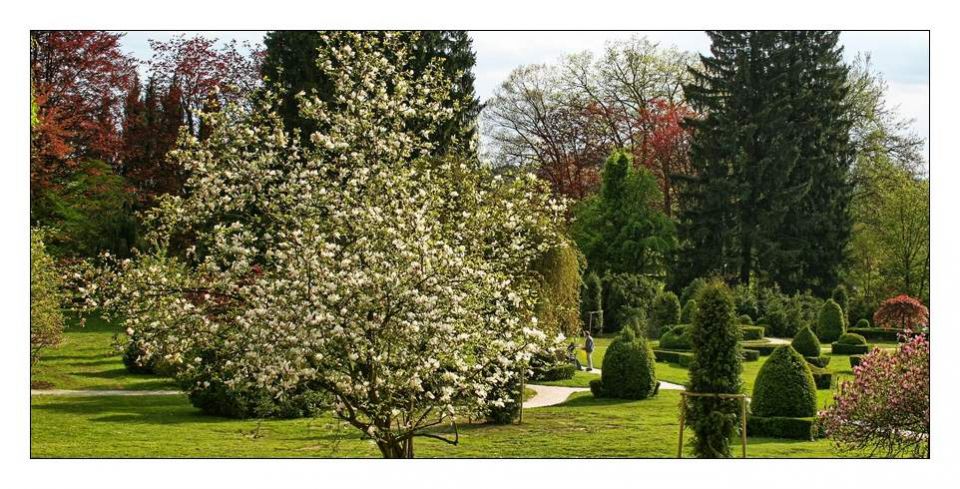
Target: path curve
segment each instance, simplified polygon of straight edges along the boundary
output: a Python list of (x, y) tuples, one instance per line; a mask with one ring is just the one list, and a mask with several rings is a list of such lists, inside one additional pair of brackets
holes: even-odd
[[(537, 392), (535, 396), (522, 404), (524, 409), (550, 406), (560, 404), (566, 401), (573, 393), (590, 391), (590, 388), (576, 387), (552, 386), (536, 384), (528, 384), (525, 386)], [(685, 390), (684, 386), (666, 381), (660, 380), (660, 389), (665, 390)], [(595, 369), (586, 373), (601, 375), (601, 369)]]
[(111, 396), (163, 396), (184, 394), (180, 391), (170, 390), (75, 390), (53, 389), (42, 389), (44, 390), (31, 389), (31, 396), (57, 396), (80, 397)]

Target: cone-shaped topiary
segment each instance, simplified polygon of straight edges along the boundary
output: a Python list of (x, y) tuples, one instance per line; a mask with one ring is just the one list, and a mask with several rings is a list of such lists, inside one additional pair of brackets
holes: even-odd
[(649, 329), (649, 338), (653, 339), (659, 338), (665, 327), (679, 323), (681, 310), (679, 300), (673, 292), (666, 291), (660, 293), (655, 299), (648, 325)]
[(824, 304), (819, 314), (816, 333), (820, 340), (826, 342), (832, 342), (838, 339), (846, 330), (842, 308), (832, 299), (828, 299)]
[(821, 349), (821, 345), (819, 340), (813, 331), (808, 327), (803, 327), (794, 338), (791, 345), (797, 352), (806, 357), (816, 357), (820, 356)]
[(816, 387), (811, 369), (805, 359), (789, 345), (783, 345), (775, 350), (761, 368), (755, 381), (751, 403), (752, 415), (768, 417), (810, 417), (816, 415), (817, 398)]
[[(694, 356), (690, 371), (689, 391), (699, 393), (739, 394), (742, 388), (742, 356), (740, 344), (742, 336), (740, 327), (736, 323), (733, 298), (728, 288), (719, 281), (705, 286), (698, 296), (699, 310), (690, 329), (690, 334)], [(740, 408), (737, 399), (723, 399), (711, 397), (691, 397), (687, 403), (686, 417), (695, 434), (693, 445), (694, 451), (699, 458), (718, 458), (731, 456), (731, 439), (738, 433)]]
[(603, 360), (601, 380), (592, 382), (591, 388), (595, 396), (625, 399), (644, 399), (651, 396), (655, 392), (657, 385), (655, 374), (655, 358), (653, 352), (645, 338), (636, 336), (632, 328), (624, 328), (622, 332), (611, 344), (607, 349)]
[(686, 302), (682, 309), (680, 322), (683, 324), (691, 324), (696, 316), (698, 309), (698, 304), (696, 300), (692, 299)]

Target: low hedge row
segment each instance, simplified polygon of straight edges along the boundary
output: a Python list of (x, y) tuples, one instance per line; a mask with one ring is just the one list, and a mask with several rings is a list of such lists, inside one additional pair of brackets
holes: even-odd
[(690, 350), (692, 347), (689, 331), (689, 325), (681, 324), (680, 325), (666, 326), (666, 331), (661, 334), (659, 341), (659, 347), (664, 349), (673, 350)]
[(531, 380), (536, 381), (553, 381), (570, 379), (574, 377), (577, 368), (571, 363), (560, 363), (540, 369), (533, 369), (534, 371)]
[(861, 335), (868, 340), (877, 341), (898, 341), (898, 331), (889, 329), (877, 328), (849, 328), (847, 332)]
[(832, 380), (832, 374), (829, 370), (811, 365), (811, 369), (816, 386), (818, 390), (825, 390), (831, 388)]
[(655, 361), (679, 364), (684, 367), (689, 367), (693, 361), (693, 353), (683, 351), (661, 350), (654, 350)]
[(825, 368), (829, 364), (832, 357), (824, 355), (816, 357), (805, 357), (806, 361), (813, 366), (820, 368)]
[(765, 417), (750, 415), (747, 420), (747, 435), (753, 437), (765, 437), (797, 439), (810, 441), (822, 436), (815, 417), (802, 418), (784, 417)]
[(744, 324), (740, 326), (742, 333), (742, 338), (745, 340), (758, 340), (764, 337), (765, 328), (762, 326), (755, 326)]
[(845, 355), (858, 354), (864, 354), (870, 351), (870, 345), (852, 345), (835, 342), (831, 344), (831, 350), (833, 354), (841, 354)]
[(743, 361), (758, 361), (760, 356), (760, 352), (756, 350), (743, 348), (741, 349)]
[(849, 356), (849, 361), (851, 368), (855, 367), (859, 365), (863, 356), (864, 355), (853, 355)]
[(742, 341), (741, 346), (745, 349), (757, 350), (761, 356), (768, 356), (780, 345), (772, 343), (768, 340), (752, 340), (750, 341)]

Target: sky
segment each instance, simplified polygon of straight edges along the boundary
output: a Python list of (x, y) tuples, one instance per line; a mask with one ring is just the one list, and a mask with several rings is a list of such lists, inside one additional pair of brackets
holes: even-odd
[[(701, 31), (470, 31), (477, 58), (475, 89), (481, 101), (488, 99), (512, 70), (522, 65), (537, 63), (553, 63), (565, 55), (588, 50), (596, 52), (602, 50), (606, 41), (627, 38), (636, 35), (645, 36), (663, 46), (675, 46), (680, 49), (705, 54), (709, 51), (709, 38)], [(899, 109), (900, 115), (913, 120), (914, 131), (926, 139), (929, 133), (929, 37), (927, 32), (905, 31), (843, 31), (840, 38), (845, 58), (849, 60), (861, 52), (870, 52), (874, 69), (882, 74), (888, 83), (888, 102)], [(165, 40), (179, 33), (170, 31), (140, 31), (127, 33), (122, 40), (123, 49), (144, 61), (150, 57), (149, 39)], [(255, 43), (262, 43), (264, 31), (205, 31), (197, 33), (223, 40), (235, 39)]]

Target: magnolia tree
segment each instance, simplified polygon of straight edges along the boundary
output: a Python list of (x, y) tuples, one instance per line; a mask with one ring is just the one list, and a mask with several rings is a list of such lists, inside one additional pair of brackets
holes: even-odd
[(833, 405), (819, 415), (826, 433), (841, 450), (868, 451), (871, 455), (878, 454), (889, 457), (904, 456), (929, 457), (930, 399), (930, 384), (929, 343), (923, 333), (908, 339), (895, 353), (877, 349), (862, 358), (858, 366), (854, 367), (855, 380), (840, 383)]
[[(301, 94), (301, 113), (322, 128), (302, 147), (296, 134), (288, 136), (272, 107), (277, 99), (268, 95), (251, 114), (232, 107), (207, 117), (212, 134), (202, 142), (186, 134), (172, 157), (190, 171), (186, 198), (167, 196), (148, 218), (150, 250), (114, 266), (99, 287), (102, 305), (126, 318), (129, 333), (137, 333), (145, 353), (177, 365), (178, 377), (192, 389), (203, 389), (211, 373), (229, 387), (267, 389), (277, 400), (306, 387), (332, 395), (336, 415), (374, 440), (385, 457), (412, 457), (414, 437), (430, 437), (456, 444), (456, 420), (508, 402), (514, 394), (498, 388), (514, 380), (532, 353), (562, 338), (546, 338), (533, 315), (537, 286), (530, 264), (559, 241), (556, 231), (565, 210), (533, 176), (505, 181), (479, 166), (450, 159), (425, 159), (433, 144), (421, 121), (443, 125), (455, 112), (445, 107), (451, 84), (435, 65), (417, 78), (401, 69), (410, 53), (396, 35), (372, 36), (339, 31), (328, 35), (345, 37), (319, 52), (318, 65), (335, 84), (335, 109), (309, 94)], [(196, 243), (181, 256), (170, 248), (179, 234)], [(453, 433), (435, 427), (453, 426)]]

